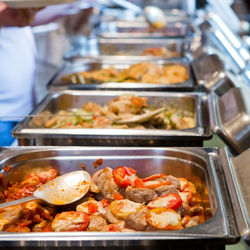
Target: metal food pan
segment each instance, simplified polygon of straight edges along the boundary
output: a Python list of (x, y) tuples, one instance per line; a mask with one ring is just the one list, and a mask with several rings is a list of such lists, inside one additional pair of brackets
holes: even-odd
[(128, 94), (128, 92), (116, 91), (78, 91), (66, 90), (49, 94), (34, 110), (31, 114), (15, 127), (12, 134), (18, 139), (19, 145), (27, 146), (29, 145), (46, 146), (53, 145), (78, 146), (82, 145), (105, 146), (202, 146), (203, 140), (211, 138), (212, 134), (207, 106), (207, 99), (206, 95), (199, 93), (186, 93), (136, 92), (129, 92), (129, 94), (148, 98), (147, 104), (157, 107), (162, 107), (162, 105), (173, 105), (178, 108), (194, 113), (196, 120), (196, 127), (188, 129), (180, 130), (146, 129), (74, 129), (36, 128), (32, 127), (28, 124), (34, 116), (38, 116), (42, 112), (49, 111), (54, 114), (60, 110), (73, 110), (79, 108), (84, 104), (91, 101), (100, 105), (104, 105), (114, 98), (123, 94)]
[[(100, 16), (100, 21), (103, 22), (120, 21), (124, 21), (131, 22), (129, 21), (136, 22), (144, 22), (146, 21), (144, 15), (139, 15), (138, 17), (134, 11), (126, 9), (126, 10), (114, 8), (107, 8), (103, 9), (103, 10), (101, 18)], [(168, 9), (162, 9), (162, 10), (167, 17), (168, 22), (172, 23), (177, 22), (185, 22), (187, 23), (192, 21), (193, 19), (188, 13), (180, 9), (175, 9), (172, 8)], [(166, 7), (166, 2), (164, 2), (164, 7)]]
[(144, 50), (150, 48), (165, 48), (169, 51), (172, 52), (176, 52), (176, 55), (168, 58), (176, 58), (185, 57), (185, 50), (184, 46), (185, 40), (183, 39), (156, 39), (158, 40), (152, 39), (129, 39), (131, 38), (123, 39), (110, 39), (100, 38), (98, 39), (97, 40), (97, 45), (99, 52), (100, 55), (111, 55), (134, 56), (143, 56), (141, 55), (143, 51)]
[(109, 38), (156, 38), (173, 37), (177, 38), (182, 37), (182, 38), (188, 36), (190, 32), (189, 24), (182, 22), (169, 23), (166, 27), (159, 29), (155, 29), (151, 28), (147, 22), (142, 22), (132, 21), (128, 22), (122, 21), (116, 21), (112, 22), (103, 22), (94, 32), (98, 37)]
[(82, 58), (75, 59), (71, 61), (66, 62), (52, 78), (49, 82), (47, 86), (49, 90), (67, 89), (80, 90), (96, 90), (100, 89), (117, 90), (143, 90), (160, 91), (164, 90), (173, 91), (192, 91), (194, 88), (194, 79), (191, 68), (190, 63), (183, 59), (176, 60), (164, 59), (156, 59), (152, 60), (152, 57), (148, 58), (147, 62), (152, 62), (158, 65), (162, 65), (181, 64), (187, 68), (189, 77), (186, 81), (178, 83), (171, 84), (137, 83), (121, 83), (111, 82), (96, 84), (75, 84), (66, 82), (61, 79), (63, 75), (77, 72), (97, 70), (112, 67), (121, 70), (127, 68), (132, 65), (143, 61), (145, 60), (136, 60), (132, 57), (124, 56), (117, 56), (115, 60), (110, 60), (109, 56), (105, 56), (101, 58), (95, 57), (86, 59)]
[[(138, 175), (143, 177), (154, 174), (161, 173), (171, 174), (177, 177), (185, 177), (196, 184), (201, 195), (202, 200), (212, 212), (212, 217), (203, 223), (193, 227), (181, 230), (148, 232), (111, 232), (82, 232), (16, 233), (0, 232), (0, 245), (5, 246), (41, 246), (45, 247), (52, 246), (77, 246), (81, 247), (94, 246), (101, 246), (106, 247), (117, 246), (121, 247), (144, 246), (162, 247), (171, 244), (181, 244), (187, 246), (190, 244), (230, 244), (239, 241), (239, 236), (234, 222), (234, 216), (231, 209), (231, 205), (226, 188), (226, 184), (223, 176), (219, 174), (223, 171), (220, 162), (220, 156), (216, 149), (191, 148), (140, 148), (132, 148), (64, 147), (21, 147), (17, 148), (3, 148), (0, 157), (0, 167), (3, 174), (3, 187), (6, 187), (8, 181), (16, 182), (24, 179), (31, 172), (43, 170), (51, 166), (58, 169), (60, 174), (62, 174), (76, 170), (81, 170), (81, 165), (86, 164), (86, 170), (92, 174), (98, 170), (107, 166), (114, 168), (121, 165), (134, 167)], [(96, 169), (93, 164), (99, 158), (103, 158), (103, 164)], [(6, 165), (11, 166), (10, 171), (6, 172), (3, 169)]]

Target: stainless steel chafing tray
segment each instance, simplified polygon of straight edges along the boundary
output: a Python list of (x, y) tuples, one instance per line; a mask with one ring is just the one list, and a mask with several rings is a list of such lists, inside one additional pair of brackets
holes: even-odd
[[(233, 161), (227, 149), (181, 148), (130, 148), (66, 147), (20, 147), (18, 148), (2, 148), (0, 155), (0, 163), (1, 171), (4, 175), (2, 188), (6, 186), (9, 180), (13, 182), (23, 180), (30, 172), (34, 171), (45, 170), (48, 166), (52, 166), (58, 169), (60, 174), (62, 174), (76, 170), (80, 170), (83, 162), (86, 166), (86, 170), (92, 174), (97, 170), (92, 164), (99, 158), (103, 158), (103, 164), (97, 169), (109, 166), (112, 168), (123, 165), (128, 165), (134, 168), (140, 176), (145, 176), (163, 172), (169, 174), (179, 177), (184, 177), (194, 182), (199, 188), (203, 202), (212, 212), (212, 217), (200, 225), (181, 230), (171, 231), (143, 232), (114, 232), (110, 233), (98, 232), (70, 232), (30, 233), (16, 233), (0, 232), (1, 246), (77, 246), (81, 247), (94, 246), (107, 246), (105, 247), (117, 246), (121, 247), (126, 246), (152, 246), (157, 247), (161, 246), (185, 244), (186, 247), (190, 244), (198, 244), (202, 245), (207, 244), (231, 244), (235, 243), (239, 240), (243, 224), (237, 220), (240, 214), (236, 214), (237, 210), (234, 210), (231, 199), (237, 199), (235, 191), (237, 188), (235, 180), (239, 175), (232, 175)], [(12, 167), (10, 171), (6, 172), (2, 170), (6, 164)], [(246, 229), (245, 236), (247, 236)]]
[[(128, 56), (116, 56), (116, 61), (113, 57), (112, 61), (109, 60), (109, 56), (104, 57), (82, 58), (74, 59), (74, 60), (66, 62), (52, 78), (49, 82), (47, 86), (49, 90), (68, 89), (78, 90), (91, 89), (99, 89), (122, 90), (149, 90), (154, 91), (171, 90), (192, 91), (194, 88), (194, 81), (190, 64), (187, 60), (181, 59), (177, 60), (163, 59), (156, 59), (152, 60), (152, 56), (147, 59), (140, 60), (138, 56), (136, 61), (134, 56), (132, 60), (128, 60)], [(181, 64), (187, 68), (189, 77), (186, 81), (178, 83), (172, 84), (136, 83), (117, 83), (111, 82), (96, 84), (77, 84), (69, 83), (62, 81), (61, 77), (66, 74), (70, 74), (75, 72), (88, 71), (102, 69), (106, 68), (113, 67), (117, 69), (123, 69), (127, 68), (132, 65), (143, 61), (156, 63), (158, 65), (162, 65)]]
[(193, 128), (183, 130), (139, 129), (57, 129), (35, 128), (29, 126), (29, 122), (31, 118), (38, 115), (42, 112), (47, 111), (54, 113), (62, 109), (70, 110), (83, 107), (81, 106), (89, 101), (102, 105), (107, 104), (109, 100), (113, 99), (117, 96), (128, 93), (119, 91), (114, 92), (102, 91), (79, 91), (65, 90), (67, 91), (56, 92), (48, 95), (34, 110), (29, 117), (27, 117), (13, 129), (13, 136), (17, 137), (20, 145), (63, 145), (67, 146), (74, 145), (99, 145), (138, 146), (167, 146), (197, 146), (202, 145), (203, 139), (208, 139), (212, 136), (207, 105), (207, 96), (201, 93), (171, 93), (149, 92), (129, 92), (130, 94), (148, 98), (147, 104), (157, 107), (164, 105), (173, 105), (178, 108), (189, 111), (195, 115), (197, 125)]
[[(135, 12), (130, 10), (126, 10), (114, 8), (105, 8), (102, 13), (100, 20), (101, 22), (122, 21), (144, 22), (146, 21), (144, 16), (137, 16)], [(180, 9), (176, 9), (170, 8), (168, 9), (162, 9), (168, 19), (168, 22), (172, 23), (177, 22), (187, 22), (185, 23), (192, 21), (192, 17), (186, 12)], [(164, 5), (166, 8), (166, 4), (164, 1)]]
[(215, 54), (207, 55), (209, 54), (203, 54), (203, 55), (193, 60), (192, 64), (192, 68), (196, 77), (197, 84), (203, 89), (204, 89), (208, 92), (214, 92), (220, 96), (227, 92), (229, 89), (235, 87), (235, 85), (225, 71), (223, 62), (219, 59), (219, 57)]
[[(176, 55), (168, 58), (176, 58), (184, 57), (186, 53), (184, 45), (185, 41), (184, 39), (147, 39), (133, 39), (129, 38), (121, 39), (115, 39), (97, 38), (97, 45), (100, 55), (108, 55), (137, 56), (141, 56), (142, 52), (146, 49), (151, 48), (166, 48), (170, 52), (176, 52)], [(165, 57), (164, 55), (160, 57)]]
[(128, 22), (120, 21), (113, 22), (105, 22), (101, 23), (100, 27), (94, 32), (97, 36), (105, 38), (152, 38), (175, 37), (184, 37), (188, 36), (191, 31), (188, 23), (182, 22), (169, 23), (165, 28), (159, 29), (153, 29), (150, 33), (149, 28), (149, 24), (146, 22), (140, 22), (132, 21)]
[(238, 153), (242, 153), (246, 149), (250, 148), (250, 103), (249, 99), (250, 93), (248, 89), (238, 88), (232, 88), (221, 96), (214, 93), (209, 101), (209, 105), (213, 106), (209, 109), (212, 111), (211, 115), (211, 120), (212, 126), (217, 134), (224, 140), (231, 149)]
[[(121, 39), (113, 38), (90, 38), (82, 45), (76, 45), (71, 48), (64, 56), (64, 60), (71, 60), (75, 58), (82, 58), (88, 56), (109, 56), (109, 60), (116, 60), (118, 56), (123, 56), (123, 60), (141, 60), (163, 58), (184, 58), (188, 54), (189, 44), (191, 44), (192, 40), (189, 36), (188, 38), (164, 38), (160, 39), (141, 38), (135, 39), (127, 38)], [(150, 48), (163, 48), (167, 50), (167, 54), (162, 56), (148, 56), (142, 55), (143, 51)], [(125, 59), (127, 55), (129, 58)]]

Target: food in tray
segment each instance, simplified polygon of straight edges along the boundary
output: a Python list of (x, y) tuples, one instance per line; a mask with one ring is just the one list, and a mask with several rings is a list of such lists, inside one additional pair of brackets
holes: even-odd
[[(178, 52), (176, 48), (171, 50), (170, 50), (165, 47), (152, 47), (144, 49), (139, 55), (137, 50), (133, 51), (134, 50), (124, 51), (120, 50), (120, 51), (115, 54), (117, 55), (134, 55), (149, 56), (160, 57), (169, 58), (180, 57), (180, 53)], [(113, 54), (113, 52), (112, 51), (108, 51), (104, 53), (107, 54)]]
[[(60, 110), (55, 114), (51, 114), (47, 111), (42, 112), (32, 119), (29, 125), (33, 127), (54, 128), (108, 128), (127, 129), (131, 128), (136, 129), (186, 129), (196, 127), (196, 120), (194, 114), (190, 112), (176, 108), (172, 106), (161, 105), (163, 111), (157, 114), (157, 109), (153, 106), (148, 106), (146, 97), (140, 97), (128, 94), (126, 95), (119, 96), (109, 101), (108, 105), (99, 105), (93, 102), (89, 102), (83, 105), (82, 109), (78, 109), (74, 111), (68, 110)], [(157, 115), (150, 116), (155, 109)], [(149, 114), (148, 119), (143, 119), (145, 118)], [(127, 122), (135, 120), (135, 122)]]
[[(211, 209), (203, 206), (199, 186), (196, 186), (186, 178), (177, 178), (171, 175), (163, 174), (157, 174), (143, 178), (137, 175), (136, 171), (131, 167), (121, 166), (114, 169), (107, 167), (97, 171), (93, 174), (90, 189), (84, 199), (76, 204), (72, 204), (68, 207), (50, 205), (40, 200), (31, 201), (0, 210), (0, 230), (10, 232), (43, 232), (88, 231), (117, 232), (151, 231), (164, 230), (177, 230), (195, 226), (203, 222), (212, 216)], [(30, 195), (43, 184), (59, 175), (58, 171), (51, 166), (48, 170), (29, 174), (24, 180), (16, 183), (9, 183), (1, 195), (2, 202), (9, 201), (28, 196)]]
[(110, 82), (125, 83), (142, 83), (165, 84), (174, 84), (183, 82), (187, 80), (189, 76), (188, 71), (186, 67), (180, 64), (158, 65), (154, 63), (150, 62), (140, 62), (142, 63), (133, 64), (128, 68), (121, 70), (116, 69), (112, 67), (110, 68), (97, 70), (86, 72), (77, 72), (69, 74), (62, 76), (62, 80), (69, 83), (78, 84), (90, 84)]
[(167, 49), (164, 47), (157, 47), (155, 48), (148, 48), (143, 50), (141, 54), (143, 56), (156, 56), (169, 58), (181, 56), (180, 55), (178, 51), (171, 51)]

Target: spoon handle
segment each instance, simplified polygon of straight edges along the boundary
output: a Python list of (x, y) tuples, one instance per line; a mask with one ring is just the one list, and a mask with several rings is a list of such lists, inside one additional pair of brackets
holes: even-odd
[(7, 207), (16, 205), (22, 203), (30, 201), (37, 199), (39, 199), (34, 196), (30, 196), (20, 199), (8, 202), (2, 203), (0, 205), (0, 209), (6, 208)]

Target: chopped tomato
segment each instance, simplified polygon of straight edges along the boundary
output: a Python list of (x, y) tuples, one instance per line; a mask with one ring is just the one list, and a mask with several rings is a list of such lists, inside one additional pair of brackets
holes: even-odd
[(153, 175), (149, 177), (143, 179), (145, 189), (146, 188), (154, 189), (164, 185), (170, 185), (171, 183), (171, 182), (164, 179), (163, 177), (167, 176), (164, 174), (155, 174), (157, 175)]
[(97, 212), (98, 210), (98, 205), (93, 202), (90, 202), (88, 205), (88, 214), (93, 214)]
[(102, 203), (103, 207), (108, 207), (109, 205), (109, 203), (107, 199), (102, 199), (100, 202)]
[(110, 224), (108, 230), (109, 231), (114, 232), (122, 230), (118, 227), (118, 226), (114, 224)]
[(117, 200), (121, 200), (125, 198), (122, 196), (122, 195), (118, 193), (114, 193), (114, 199)]
[(175, 210), (179, 208), (182, 204), (182, 200), (179, 194), (173, 193), (169, 193), (169, 194), (159, 197), (152, 201), (148, 203), (147, 207), (150, 209), (152, 209), (162, 207), (169, 208)]
[(146, 213), (146, 219), (149, 224), (150, 224), (154, 227), (160, 230), (175, 230), (182, 229), (181, 220), (181, 216), (175, 211), (171, 209), (163, 207), (159, 207), (151, 210), (148, 210)]
[(150, 181), (161, 178), (167, 175), (163, 174), (155, 174), (157, 175), (153, 175), (143, 179), (144, 182)]
[(137, 178), (135, 174), (136, 172), (136, 171), (129, 167), (119, 167), (115, 169), (112, 172), (115, 183), (119, 186), (125, 188), (130, 185), (134, 183), (135, 179)]
[(139, 107), (143, 106), (142, 105), (142, 103), (140, 99), (134, 96), (132, 96), (131, 99), (134, 104)]
[(170, 185), (172, 183), (169, 181), (147, 181), (149, 182), (145, 182), (144, 185), (145, 188), (154, 189), (158, 188), (158, 187), (166, 185)]
[(118, 222), (116, 223), (107, 225), (102, 228), (102, 231), (111, 232), (120, 232), (124, 227), (124, 222)]
[(134, 186), (137, 188), (144, 188), (145, 187), (144, 184), (143, 180), (139, 178), (137, 178), (134, 182)]

